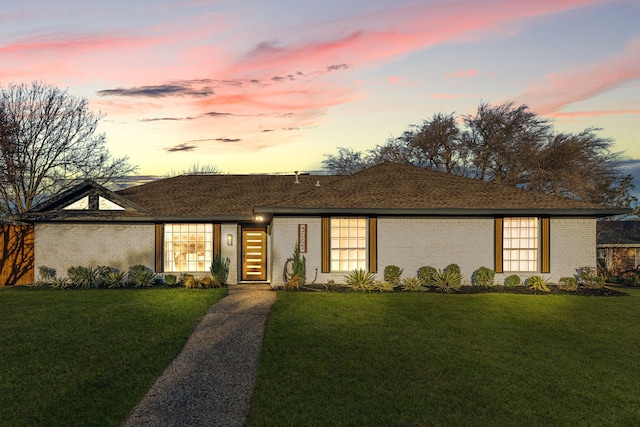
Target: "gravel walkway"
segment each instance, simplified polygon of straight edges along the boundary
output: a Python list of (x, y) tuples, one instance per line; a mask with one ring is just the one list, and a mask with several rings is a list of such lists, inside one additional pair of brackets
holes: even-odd
[(258, 361), (268, 313), (276, 297), (269, 285), (255, 285), (230, 285), (228, 295), (210, 308), (187, 342), (181, 352), (156, 381), (144, 397), (128, 416), (121, 426), (245, 426), (257, 371)]

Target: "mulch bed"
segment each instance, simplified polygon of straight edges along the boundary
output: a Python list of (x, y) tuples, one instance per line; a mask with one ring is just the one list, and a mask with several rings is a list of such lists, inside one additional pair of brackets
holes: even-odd
[[(593, 288), (580, 288), (576, 290), (571, 290), (561, 289), (554, 285), (549, 285), (550, 292), (537, 291), (524, 286), (514, 286), (510, 287), (498, 285), (492, 287), (470, 286), (463, 286), (458, 290), (452, 293), (461, 294), (502, 293), (538, 295), (548, 295), (552, 294), (561, 295), (573, 295), (603, 297), (628, 296), (624, 291), (607, 287)], [(305, 284), (301, 291), (347, 292), (351, 291), (347, 286), (339, 284), (332, 285), (322, 284)], [(439, 289), (433, 287), (425, 289), (425, 292), (442, 293)]]

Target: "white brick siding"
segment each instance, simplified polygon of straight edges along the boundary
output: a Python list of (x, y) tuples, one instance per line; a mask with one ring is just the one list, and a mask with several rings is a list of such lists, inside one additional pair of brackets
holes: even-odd
[(35, 224), (35, 257), (36, 277), (40, 266), (44, 266), (56, 269), (56, 277), (66, 277), (68, 268), (72, 266), (83, 266), (87, 267), (110, 266), (125, 270), (132, 265), (141, 264), (153, 269), (155, 265), (155, 228), (153, 224), (117, 224), (45, 223)]
[[(452, 263), (460, 265), (464, 284), (470, 284), (473, 272), (482, 266), (494, 269), (494, 218), (426, 218), (404, 217), (378, 217), (377, 236), (378, 278), (382, 279), (385, 266), (396, 265), (403, 269), (403, 277), (415, 277), (420, 267), (429, 265), (441, 269)], [(273, 221), (271, 253), (271, 282), (273, 286), (283, 285), (282, 274), (286, 260), (291, 256), (298, 237), (298, 224), (307, 224), (307, 242), (308, 252), (304, 253), (306, 260), (308, 282), (325, 283), (331, 279), (339, 283), (344, 281), (345, 272), (321, 273), (321, 217), (275, 217)], [(540, 274), (555, 284), (561, 277), (574, 275), (576, 268), (587, 265), (594, 266), (596, 246), (595, 219), (573, 218), (552, 218), (550, 226), (550, 274)], [(495, 276), (495, 284), (503, 284), (506, 277), (515, 273), (507, 272)], [(516, 272), (523, 280), (539, 272)]]

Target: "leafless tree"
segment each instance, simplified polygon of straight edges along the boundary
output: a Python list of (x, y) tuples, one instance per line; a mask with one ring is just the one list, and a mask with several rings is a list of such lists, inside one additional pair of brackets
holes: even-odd
[(480, 104), (475, 115), (465, 115), (463, 119), (467, 129), (464, 136), (464, 145), (468, 148), (474, 175), (481, 180), (488, 180), (515, 186), (526, 183), (528, 179), (529, 167), (527, 163), (544, 145), (551, 130), (548, 120), (539, 117), (525, 105), (516, 106), (511, 102), (494, 106), (486, 103)]
[(217, 165), (209, 164), (201, 164), (197, 161), (188, 168), (177, 172), (172, 170), (164, 177), (174, 177), (180, 175), (217, 175), (222, 174), (221, 170)]
[(356, 172), (370, 166), (363, 153), (349, 148), (339, 147), (337, 155), (327, 154), (322, 162), (324, 169), (334, 174), (341, 175), (348, 175)]
[(620, 164), (620, 154), (612, 151), (613, 140), (598, 136), (600, 129), (590, 128), (578, 133), (556, 133), (549, 120), (539, 117), (525, 105), (517, 105), (511, 102), (498, 105), (480, 104), (475, 115), (461, 116), (462, 123), (452, 114), (435, 114), (420, 125), (413, 125), (399, 137), (389, 139), (385, 145), (376, 147), (366, 152), (358, 152), (341, 147), (337, 156), (325, 155), (324, 168), (332, 173), (347, 174), (384, 161), (410, 164), (447, 173), (471, 177), (584, 201), (619, 207), (634, 208), (638, 201), (632, 194), (634, 176), (622, 174)]
[(113, 158), (107, 149), (105, 135), (96, 133), (96, 129), (103, 115), (91, 112), (86, 99), (72, 96), (65, 90), (39, 82), (34, 82), (30, 86), (23, 84), (12, 84), (5, 88), (0, 88), (0, 119), (2, 130), (0, 134), (0, 200), (3, 204), (1, 212), (3, 216), (25, 212), (38, 203), (76, 184), (79, 180), (91, 178), (102, 184), (106, 184), (120, 177), (135, 171), (136, 167), (130, 165), (127, 157)]

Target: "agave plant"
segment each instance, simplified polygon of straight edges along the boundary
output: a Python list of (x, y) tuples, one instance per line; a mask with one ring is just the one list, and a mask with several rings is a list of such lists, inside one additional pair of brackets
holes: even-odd
[(76, 266), (72, 266), (67, 271), (69, 280), (71, 284), (71, 286), (84, 289), (98, 286), (98, 283), (96, 270), (91, 267)]
[(403, 291), (408, 292), (417, 292), (421, 291), (425, 289), (423, 286), (422, 282), (419, 278), (415, 277), (406, 277), (401, 280), (400, 287)]
[(548, 280), (543, 278), (540, 276), (532, 276), (528, 279), (527, 279), (526, 283), (529, 287), (530, 288), (537, 291), (550, 292), (550, 290), (547, 286), (548, 282)]
[(441, 291), (449, 293), (455, 291), (461, 287), (461, 276), (459, 272), (455, 271), (455, 269), (446, 269), (442, 270), (436, 270), (432, 278), (432, 282), (434, 286), (440, 289)]
[(358, 269), (351, 271), (348, 275), (344, 276), (346, 282), (346, 286), (354, 290), (359, 291), (371, 291), (374, 287), (376, 279), (375, 278), (375, 274), (371, 272), (367, 272), (362, 269)]
[(135, 287), (149, 287), (153, 286), (155, 280), (156, 274), (149, 267), (142, 265), (135, 265), (130, 267), (128, 272), (129, 282)]

